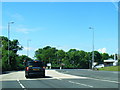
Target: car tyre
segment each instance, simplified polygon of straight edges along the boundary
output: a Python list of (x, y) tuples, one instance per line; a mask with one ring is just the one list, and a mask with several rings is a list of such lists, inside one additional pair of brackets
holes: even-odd
[(29, 76), (27, 75), (24, 77), (29, 78)]
[(45, 75), (45, 74), (43, 74), (42, 76), (44, 79)]

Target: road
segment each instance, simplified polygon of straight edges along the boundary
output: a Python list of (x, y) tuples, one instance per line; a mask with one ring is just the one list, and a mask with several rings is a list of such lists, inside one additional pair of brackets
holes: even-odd
[(44, 78), (30, 78), (26, 79), (24, 73), (24, 71), (20, 71), (12, 72), (5, 74), (0, 75), (0, 78), (2, 78), (0, 82), (2, 82), (2, 88), (67, 88), (99, 88), (118, 88), (118, 84), (120, 84), (120, 82), (118, 80), (118, 73), (116, 72), (108, 72), (87, 70), (65, 70), (67, 69), (61, 70), (54, 70), (50, 69), (52, 70), (46, 70), (46, 77)]

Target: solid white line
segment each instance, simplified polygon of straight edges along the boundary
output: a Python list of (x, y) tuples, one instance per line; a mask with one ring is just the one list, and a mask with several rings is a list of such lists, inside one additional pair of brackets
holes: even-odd
[(93, 86), (85, 84), (79, 83), (75, 83), (78, 84), (89, 87), (93, 87)]
[(85, 84), (75, 82), (71, 81), (68, 81), (68, 82), (81, 85), (85, 86), (90, 87), (92, 88), (93, 86)]
[(55, 77), (53, 78), (55, 79), (62, 80), (62, 79)]
[(20, 82), (18, 78), (17, 80), (18, 82), (22, 88), (25, 88)]

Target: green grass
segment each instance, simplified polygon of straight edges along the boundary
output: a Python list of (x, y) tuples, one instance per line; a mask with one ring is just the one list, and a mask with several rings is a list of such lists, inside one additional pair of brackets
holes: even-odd
[(120, 66), (111, 66), (109, 67), (99, 68), (99, 70), (110, 71), (120, 71)]

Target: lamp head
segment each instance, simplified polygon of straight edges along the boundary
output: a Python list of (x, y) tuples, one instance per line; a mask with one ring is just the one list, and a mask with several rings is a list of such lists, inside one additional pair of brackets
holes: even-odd
[(89, 29), (95, 29), (93, 27), (89, 27)]
[(15, 22), (12, 22), (14, 21), (10, 22), (12, 24)]
[(15, 22), (11, 21), (9, 22), (7, 23), (9, 24), (13, 24)]

